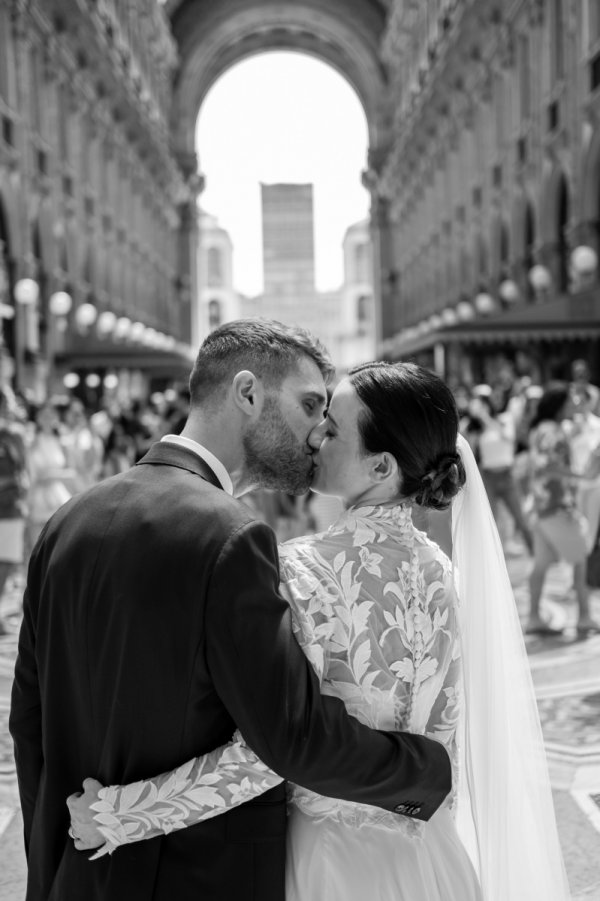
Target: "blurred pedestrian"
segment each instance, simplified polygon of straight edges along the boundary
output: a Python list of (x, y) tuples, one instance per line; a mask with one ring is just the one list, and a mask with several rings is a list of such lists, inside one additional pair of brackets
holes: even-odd
[(27, 536), (28, 552), (32, 550), (47, 520), (76, 492), (78, 483), (76, 473), (69, 467), (64, 448), (59, 435), (59, 418), (53, 404), (47, 401), (34, 413), (35, 427), (34, 436), (28, 452), (29, 487)]
[(133, 438), (127, 433), (122, 423), (118, 420), (114, 422), (106, 441), (101, 477), (106, 478), (126, 471), (135, 463), (135, 446)]
[(67, 465), (73, 471), (75, 478), (74, 488), (76, 492), (83, 491), (97, 482), (100, 478), (104, 451), (104, 447), (100, 438), (91, 428), (87, 417), (85, 408), (81, 400), (75, 398), (70, 403), (65, 415), (65, 422), (61, 440), (66, 456)]
[(586, 522), (577, 507), (577, 479), (572, 469), (568, 434), (563, 424), (569, 410), (570, 392), (566, 385), (559, 384), (547, 388), (539, 402), (537, 413), (533, 421), (530, 436), (530, 465), (535, 518), (533, 525), (534, 553), (534, 566), (529, 576), (530, 594), (530, 609), (526, 630), (527, 634), (550, 635), (560, 634), (562, 630), (553, 628), (540, 616), (540, 600), (547, 572), (551, 565), (562, 560), (573, 566), (573, 581), (578, 607), (577, 632), (582, 635), (600, 630), (600, 626), (590, 618), (588, 592), (585, 579), (585, 565), (592, 538)]
[(576, 399), (581, 395), (590, 395), (591, 399), (591, 404), (590, 408), (593, 413), (600, 415), (600, 389), (590, 381), (590, 371), (588, 363), (585, 359), (577, 359), (572, 362), (571, 369), (571, 395)]
[[(24, 429), (18, 414), (18, 409), (14, 396), (8, 387), (0, 386), (0, 604), (3, 598), (7, 582), (15, 568), (23, 563), (24, 555), (25, 504), (27, 490), (26, 465), (26, 451), (24, 437)], [(6, 628), (0, 616), (0, 635), (6, 634)]]
[(515, 463), (516, 435), (515, 425), (511, 416), (507, 411), (497, 412), (493, 404), (492, 396), (482, 395), (472, 399), (470, 407), (471, 415), (481, 421), (481, 429), (477, 439), (479, 467), (495, 519), (498, 521), (499, 503), (502, 502), (514, 520), (515, 527), (522, 537), (529, 553), (533, 553), (533, 539), (521, 505), (513, 475), (513, 468)]

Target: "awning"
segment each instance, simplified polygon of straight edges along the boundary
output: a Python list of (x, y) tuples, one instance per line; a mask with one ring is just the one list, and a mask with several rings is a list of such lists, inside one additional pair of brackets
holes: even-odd
[(97, 351), (86, 353), (72, 353), (57, 355), (56, 362), (73, 370), (93, 372), (97, 371), (126, 369), (133, 370), (140, 370), (151, 376), (188, 379), (193, 365), (193, 360), (185, 355), (171, 352), (151, 351), (147, 349), (134, 352), (126, 347), (119, 351), (112, 348), (101, 353)]
[(455, 343), (480, 345), (509, 343), (518, 344), (547, 341), (556, 342), (595, 339), (600, 338), (600, 287), (588, 291), (559, 297), (545, 303), (533, 304), (521, 304), (486, 318), (480, 316), (475, 320), (433, 330), (409, 340), (404, 339), (402, 330), (384, 344), (387, 353), (396, 356), (410, 354), (429, 349), (438, 344), (450, 344)]

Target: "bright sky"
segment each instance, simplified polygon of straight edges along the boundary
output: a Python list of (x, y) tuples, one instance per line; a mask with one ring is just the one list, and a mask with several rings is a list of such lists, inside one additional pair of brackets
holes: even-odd
[(262, 252), (260, 182), (313, 182), (314, 188), (316, 282), (319, 290), (337, 289), (342, 281), (343, 264), (341, 243), (347, 227), (369, 215), (369, 197), (359, 178), (366, 165), (368, 142), (366, 117), (357, 95), (341, 75), (327, 65), (307, 55), (289, 52), (270, 52), (244, 60), (227, 71), (210, 90), (199, 112), (196, 137), (200, 168), (206, 178), (206, 187), (199, 200), (204, 210), (218, 217), (219, 224), (228, 230), (234, 245), (234, 282), (237, 289), (251, 297), (262, 292)]

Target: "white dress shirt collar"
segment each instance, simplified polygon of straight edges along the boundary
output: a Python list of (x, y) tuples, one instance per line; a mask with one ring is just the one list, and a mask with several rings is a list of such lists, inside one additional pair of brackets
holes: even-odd
[(184, 436), (170, 434), (160, 438), (162, 442), (173, 444), (186, 448), (201, 458), (210, 468), (214, 473), (226, 493), (233, 496), (233, 484), (230, 476), (225, 467), (218, 458), (203, 446), (194, 440)]

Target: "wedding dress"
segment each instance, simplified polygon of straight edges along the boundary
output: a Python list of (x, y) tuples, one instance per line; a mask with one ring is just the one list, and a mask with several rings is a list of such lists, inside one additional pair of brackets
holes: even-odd
[[(349, 713), (374, 729), (422, 733), (445, 744), (453, 765), (453, 792), (428, 823), (372, 807), (324, 797), (296, 785), (288, 786), (289, 808), (286, 901), (442, 901), (480, 901), (482, 896), (475, 870), (454, 823), (459, 780), (457, 737), (462, 708), (459, 609), (449, 559), (413, 524), (410, 504), (349, 508), (327, 532), (292, 540), (280, 547), (282, 592), (290, 603), (296, 637), (319, 676), (322, 692), (342, 698)], [(282, 781), (255, 756), (238, 733), (231, 743), (162, 776), (123, 787), (109, 787), (101, 790), (95, 818), (108, 842), (101, 854), (121, 844), (186, 827), (252, 799)]]

